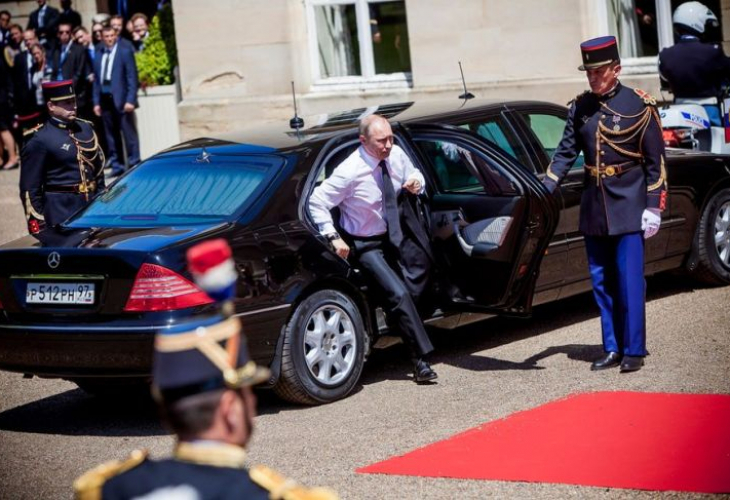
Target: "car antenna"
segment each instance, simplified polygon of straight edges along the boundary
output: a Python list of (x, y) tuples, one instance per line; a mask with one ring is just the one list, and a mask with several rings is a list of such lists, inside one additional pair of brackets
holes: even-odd
[(466, 101), (475, 97), (472, 93), (468, 92), (466, 85), (462, 67), (461, 61), (458, 61), (459, 66), (461, 75), (462, 82), (464, 90), (464, 93), (459, 96), (459, 99), (464, 99), (462, 100)]
[(296, 95), (294, 85), (294, 81), (291, 81), (292, 94), (294, 106), (294, 117), (290, 121), (290, 128), (298, 130), (304, 126), (304, 120), (298, 116), (297, 110)]

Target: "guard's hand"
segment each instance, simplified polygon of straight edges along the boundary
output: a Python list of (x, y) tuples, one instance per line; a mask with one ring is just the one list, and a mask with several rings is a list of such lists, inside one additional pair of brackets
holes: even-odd
[(130, 113), (134, 111), (135, 109), (135, 108), (134, 104), (130, 103), (125, 103), (124, 106), (123, 111), (126, 113)]
[(402, 186), (403, 189), (405, 189), (411, 193), (416, 195), (420, 193), (422, 185), (417, 179), (411, 178), (406, 181)]
[(642, 216), (642, 221), (641, 228), (644, 232), (644, 238), (647, 239), (657, 234), (659, 230), (661, 222), (661, 213), (658, 209), (650, 208), (644, 210)]
[(95, 105), (93, 109), (94, 114), (99, 117), (100, 117), (102, 113), (101, 108), (99, 105)]
[(347, 259), (350, 251), (350, 247), (346, 244), (344, 240), (340, 238), (341, 239), (332, 240), (331, 243), (337, 255), (345, 259)]

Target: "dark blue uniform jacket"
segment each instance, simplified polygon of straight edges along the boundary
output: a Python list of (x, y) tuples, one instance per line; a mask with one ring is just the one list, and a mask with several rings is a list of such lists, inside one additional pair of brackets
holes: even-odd
[(95, 133), (90, 123), (82, 120), (66, 123), (54, 119), (50, 119), (36, 131), (24, 146), (21, 155), (20, 190), (21, 200), (25, 209), (30, 233), (36, 233), (46, 225), (55, 225), (64, 221), (73, 213), (86, 205), (96, 192), (104, 187), (104, 178), (103, 174), (104, 158)]
[(659, 56), (659, 70), (661, 78), (668, 83), (675, 97), (683, 98), (704, 97), (715, 97), (720, 95), (722, 86), (730, 83), (730, 59), (724, 53), (720, 45), (703, 43), (695, 37), (682, 39), (675, 45), (662, 50)]
[(646, 93), (619, 84), (614, 90), (601, 97), (589, 92), (580, 95), (571, 104), (563, 137), (548, 168), (544, 183), (551, 191), (560, 183), (582, 152), (585, 160), (584, 181), (579, 228), (583, 234), (594, 236), (617, 235), (641, 231), (642, 212), (648, 207), (663, 210), (666, 200), (666, 178), (664, 166), (664, 145), (659, 117), (656, 111), (654, 99)]

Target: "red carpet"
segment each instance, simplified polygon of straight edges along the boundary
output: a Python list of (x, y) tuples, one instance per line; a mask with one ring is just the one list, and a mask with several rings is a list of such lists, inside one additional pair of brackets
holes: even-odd
[(452, 478), (559, 483), (629, 489), (715, 493), (730, 493), (730, 396), (619, 392), (603, 392), (572, 396), (486, 424), (406, 454), (362, 468), (356, 472)]

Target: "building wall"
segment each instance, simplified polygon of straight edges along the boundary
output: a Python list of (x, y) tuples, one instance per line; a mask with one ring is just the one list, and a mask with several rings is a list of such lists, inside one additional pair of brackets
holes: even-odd
[[(469, 90), (480, 98), (497, 99), (531, 98), (565, 103), (586, 88), (584, 75), (576, 70), (580, 62), (579, 43), (586, 38), (604, 34), (595, 0), (521, 0), (518, 4), (512, 0), (406, 0), (412, 71), (412, 88), (349, 89), (325, 90), (313, 87), (305, 2), (301, 0), (218, 0), (213, 4), (196, 0), (173, 0), (179, 56), (182, 96), (180, 107), (181, 136), (188, 138), (244, 128), (254, 121), (288, 119), (293, 113), (290, 82), (295, 81), (300, 113), (305, 115), (401, 101), (454, 98), (462, 92), (458, 61), (462, 62)], [(624, 82), (658, 93), (658, 77), (654, 74), (624, 75)]]

